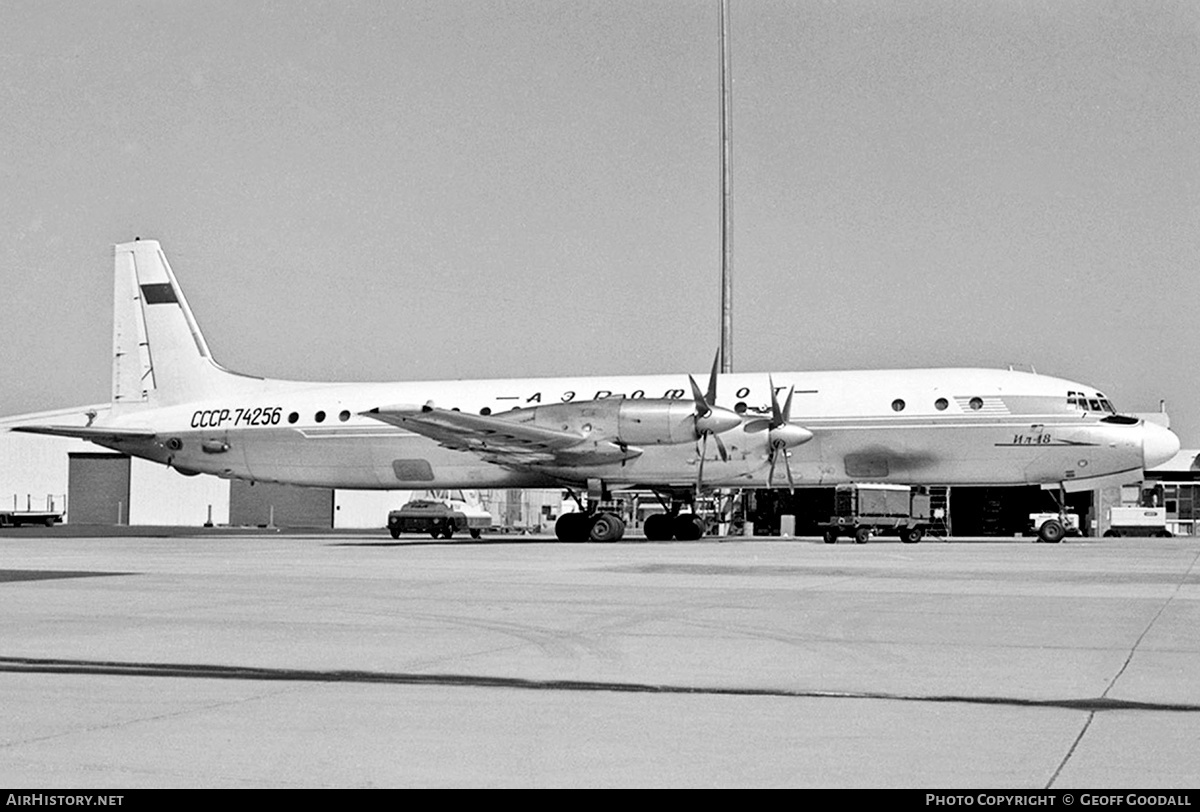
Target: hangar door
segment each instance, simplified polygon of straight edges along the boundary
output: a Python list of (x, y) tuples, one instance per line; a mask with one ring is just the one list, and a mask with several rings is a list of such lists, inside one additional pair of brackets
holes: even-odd
[(72, 524), (90, 524), (121, 525), (128, 524), (130, 493), (130, 457), (121, 454), (80, 452), (68, 454), (68, 484), (66, 521)]
[(333, 528), (334, 492), (328, 488), (313, 488), (262, 483), (252, 483), (240, 480), (231, 480), (230, 492), (229, 525), (234, 526), (266, 526), (272, 518), (276, 527)]

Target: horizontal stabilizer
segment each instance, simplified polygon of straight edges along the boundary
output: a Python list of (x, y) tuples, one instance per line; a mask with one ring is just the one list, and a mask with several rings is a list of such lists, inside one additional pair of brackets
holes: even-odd
[(39, 425), (14, 426), (10, 430), (16, 432), (76, 438), (95, 442), (108, 443), (151, 440), (156, 436), (155, 432), (149, 430), (94, 427)]

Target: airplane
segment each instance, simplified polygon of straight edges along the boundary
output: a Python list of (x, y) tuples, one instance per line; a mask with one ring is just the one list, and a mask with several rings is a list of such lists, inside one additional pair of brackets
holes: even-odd
[[(1036, 485), (1063, 493), (1137, 480), (1142, 470), (1172, 458), (1181, 446), (1176, 435), (1161, 425), (1121, 413), (1093, 386), (1031, 372), (973, 368), (719, 373), (715, 362), (704, 390), (690, 374), (366, 383), (321, 383), (266, 379), (227, 370), (216, 363), (158, 241), (137, 239), (114, 248), (114, 328), (111, 402), (53, 424), (20, 425), (15, 431), (79, 438), (110, 449), (162, 463), (186, 475), (206, 474), (252, 481), (348, 489), (566, 488), (585, 509), (560, 516), (555, 532), (562, 541), (617, 541), (626, 530), (620, 517), (604, 506), (614, 488), (653, 489), (668, 510), (647, 519), (643, 528), (649, 540), (699, 539), (706, 524), (695, 512), (695, 497), (707, 489), (824, 486), (860, 482), (961, 486)], [(1066, 529), (1054, 521), (1042, 540), (1059, 541)]]

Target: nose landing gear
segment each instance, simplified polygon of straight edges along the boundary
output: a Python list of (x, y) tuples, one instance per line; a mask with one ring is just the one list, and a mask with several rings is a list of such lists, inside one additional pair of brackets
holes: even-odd
[(1038, 541), (1046, 543), (1060, 543), (1066, 534), (1067, 520), (1065, 489), (1060, 485), (1055, 500), (1059, 510), (1059, 519), (1050, 519), (1042, 523), (1037, 532)]

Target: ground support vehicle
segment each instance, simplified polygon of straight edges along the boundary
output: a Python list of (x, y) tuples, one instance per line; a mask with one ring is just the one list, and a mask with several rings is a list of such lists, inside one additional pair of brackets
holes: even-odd
[(403, 533), (429, 533), (432, 538), (442, 537), (449, 539), (457, 532), (468, 532), (472, 538), (480, 538), (483, 530), (491, 527), (492, 522), (491, 515), (486, 511), (457, 500), (441, 500), (419, 499), (408, 502), (400, 509), (389, 512), (387, 526), (392, 537), (396, 539)]
[(1107, 537), (1136, 536), (1147, 537), (1170, 537), (1174, 534), (1167, 528), (1165, 507), (1112, 506), (1109, 515), (1110, 525), (1103, 535)]
[(1081, 536), (1079, 515), (1075, 513), (1040, 512), (1030, 514), (1026, 535), (1037, 536), (1040, 540), (1052, 543), (1057, 543), (1065, 536)]
[(835, 495), (835, 512), (828, 522), (819, 525), (826, 543), (833, 544), (842, 535), (851, 536), (859, 544), (866, 543), (873, 533), (897, 532), (904, 543), (915, 543), (920, 541), (930, 523), (930, 497), (923, 489), (891, 484), (849, 484), (836, 486)]
[(49, 526), (62, 522), (62, 514), (51, 511), (6, 511), (0, 511), (0, 527), (7, 526), (18, 526), (26, 524), (33, 524)]

